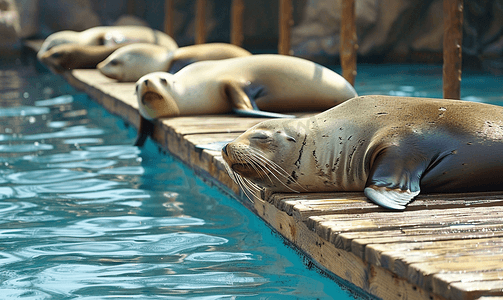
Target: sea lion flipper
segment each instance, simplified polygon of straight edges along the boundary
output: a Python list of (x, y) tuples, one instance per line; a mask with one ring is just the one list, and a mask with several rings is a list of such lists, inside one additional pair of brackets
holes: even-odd
[(233, 110), (237, 109), (246, 110), (253, 110), (257, 108), (252, 104), (254, 104), (247, 94), (246, 94), (241, 86), (237, 83), (233, 81), (228, 81), (224, 83), (224, 91), (231, 103)]
[(151, 136), (151, 135), (153, 131), (153, 123), (142, 116), (140, 114), (140, 120), (138, 130), (137, 140), (135, 141), (134, 146), (141, 147), (143, 146), (147, 138), (147, 137)]
[(270, 118), (295, 118), (295, 116), (293, 115), (289, 115), (271, 112), (257, 110), (237, 109), (233, 109), (233, 112), (240, 116), (249, 117)]
[(391, 146), (381, 151), (373, 162), (364, 192), (367, 197), (375, 203), (387, 208), (394, 209), (403, 210), (408, 203), (420, 193), (420, 179), (428, 165), (426, 157), (413, 149), (408, 148), (404, 145), (399, 146)]
[(288, 115), (277, 113), (272, 112), (260, 111), (256, 105), (254, 100), (250, 98), (240, 85), (232, 81), (225, 83), (224, 90), (231, 102), (233, 112), (239, 115), (247, 117), (276, 118), (296, 118), (292, 115)]

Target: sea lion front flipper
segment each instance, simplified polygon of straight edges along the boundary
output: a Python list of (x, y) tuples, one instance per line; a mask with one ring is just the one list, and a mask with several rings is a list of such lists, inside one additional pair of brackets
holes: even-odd
[(248, 95), (238, 83), (231, 81), (225, 83), (224, 89), (225, 93), (231, 102), (233, 112), (239, 115), (247, 117), (278, 118), (295, 118), (295, 116), (271, 112), (260, 111), (253, 100)]
[(410, 201), (420, 193), (420, 181), (421, 177), (428, 165), (427, 159), (424, 155), (402, 145), (400, 146), (391, 146), (381, 151), (373, 162), (364, 192), (367, 197), (375, 203), (381, 206), (392, 209), (403, 210)]
[(142, 116), (140, 114), (140, 120), (138, 130), (137, 140), (135, 141), (134, 146), (141, 147), (143, 146), (147, 138), (148, 137), (152, 135), (153, 129), (153, 123)]

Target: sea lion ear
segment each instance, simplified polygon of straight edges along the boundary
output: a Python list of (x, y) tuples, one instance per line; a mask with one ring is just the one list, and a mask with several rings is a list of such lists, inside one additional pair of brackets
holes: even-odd
[(420, 193), (420, 181), (421, 177), (428, 165), (426, 157), (413, 149), (408, 149), (402, 145), (401, 147), (395, 146), (388, 147), (380, 151), (371, 166), (370, 174), (367, 180), (366, 187), (363, 192), (370, 200), (377, 204), (386, 208), (398, 210), (403, 210), (410, 201)]

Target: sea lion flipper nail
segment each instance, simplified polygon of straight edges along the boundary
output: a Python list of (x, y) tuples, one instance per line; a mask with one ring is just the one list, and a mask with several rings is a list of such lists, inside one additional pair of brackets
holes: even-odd
[(419, 191), (415, 192), (412, 192), (408, 190), (392, 189), (385, 187), (380, 187), (373, 185), (364, 189), (365, 196), (375, 203), (386, 208), (398, 210), (402, 210), (406, 208), (406, 206), (413, 198), (419, 194)]

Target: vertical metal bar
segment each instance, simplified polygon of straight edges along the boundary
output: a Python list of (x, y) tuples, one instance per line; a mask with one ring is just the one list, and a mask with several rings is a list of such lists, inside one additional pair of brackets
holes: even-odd
[(461, 76), (462, 60), (462, 35), (463, 13), (463, 0), (444, 0), (443, 4), (444, 16), (444, 27), (443, 50), (443, 98), (448, 99), (460, 99)]
[(358, 47), (357, 40), (356, 27), (355, 4), (354, 0), (342, 0), (341, 17), (341, 32), (340, 53), (340, 57), (343, 76), (351, 85), (354, 85), (356, 75), (357, 51)]
[(280, 0), (279, 5), (279, 34), (278, 53), (285, 55), (290, 55), (290, 31), (292, 24), (293, 20), (292, 13), (292, 7), (291, 0)]
[(205, 43), (206, 39), (205, 14), (206, 16), (206, 0), (197, 0), (196, 5), (195, 24), (196, 22), (195, 31), (196, 29), (195, 36), (195, 44), (201, 44)]
[(165, 12), (164, 29), (165, 33), (174, 38), (174, 9), (173, 0), (165, 0)]
[(231, 36), (230, 40), (232, 45), (233, 44), (238, 46), (242, 46), (243, 40), (243, 19), (244, 5), (243, 0), (233, 0), (231, 10)]

